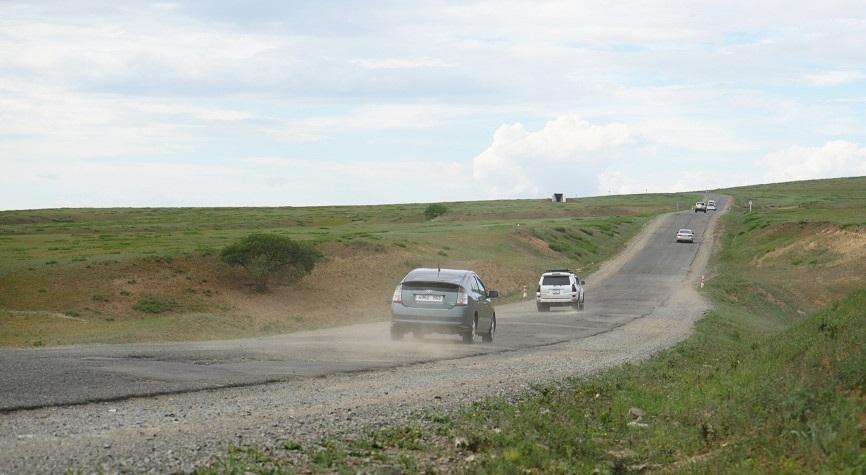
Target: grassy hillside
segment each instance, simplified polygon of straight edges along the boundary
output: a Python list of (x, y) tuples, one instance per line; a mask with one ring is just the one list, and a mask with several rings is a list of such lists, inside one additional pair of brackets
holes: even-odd
[[(866, 473), (866, 199), (866, 177), (723, 189), (735, 202), (717, 230), (718, 247), (704, 293), (716, 306), (697, 326), (695, 336), (643, 363), (536, 389), (518, 401), (488, 400), (469, 408), (457, 418), (432, 413), (422, 425), (381, 430), (364, 440), (336, 440), (326, 437), (314, 448), (285, 442), (286, 456), (249, 447), (230, 452), (197, 473), (374, 473), (380, 466), (400, 466), (403, 473), (431, 472), (430, 459), (454, 473)], [(696, 195), (651, 195), (595, 198), (557, 205), (540, 201), (452, 203), (448, 215), (427, 223), (423, 217), (424, 205), (346, 208), (191, 210), (56, 210), (0, 213), (0, 340), (17, 345), (169, 338), (158, 331), (166, 326), (189, 328), (204, 321), (209, 335), (189, 331), (185, 338), (226, 336), (245, 331), (254, 334), (344, 322), (313, 306), (306, 314), (275, 318), (272, 309), (331, 287), (337, 276), (349, 275), (347, 283), (365, 282), (347, 297), (365, 302), (369, 311), (352, 319), (385, 319), (376, 309), (385, 306), (395, 281), (412, 266), (436, 263), (477, 268), (490, 285), (514, 299), (521, 285), (546, 267), (565, 264), (588, 271), (616, 250), (654, 213), (670, 211), (677, 201), (690, 204)], [(244, 292), (245, 277), (222, 267), (213, 257), (216, 250), (255, 228), (317, 241), (329, 259), (302, 283), (261, 296)], [(175, 310), (154, 316), (137, 314), (130, 306), (148, 294), (175, 301)], [(634, 406), (645, 412), (637, 427), (628, 410)], [(58, 334), (74, 329), (88, 335), (77, 340)], [(143, 281), (151, 285), (146, 293), (136, 286)]]
[[(505, 301), (522, 295), (522, 285), (533, 285), (544, 268), (568, 266), (587, 274), (620, 249), (652, 215), (675, 210), (678, 202), (687, 207), (701, 195), (656, 194), (589, 198), (556, 203), (545, 200), (515, 200), (445, 203), (448, 213), (433, 220), (425, 219), (426, 204), (284, 208), (61, 209), (0, 212), (0, 346), (36, 346), (99, 342), (116, 343), (143, 341), (198, 340), (253, 336), (386, 319), (393, 287), (411, 269), (418, 266), (469, 267), (479, 272), (488, 287), (501, 291)], [(273, 287), (265, 296), (250, 292), (252, 280), (239, 269), (226, 267), (217, 257), (223, 247), (252, 232), (272, 232), (315, 243), (326, 258), (299, 284)]]
[[(639, 365), (629, 365), (589, 377), (537, 388), (520, 400), (490, 400), (474, 405), (455, 418), (432, 414), (424, 424), (378, 431), (365, 440), (323, 440), (317, 448), (288, 445), (289, 458), (248, 448), (232, 452), (197, 473), (371, 473), (381, 466), (400, 466), (404, 473), (432, 473), (431, 459), (452, 473), (551, 474), (592, 473), (695, 473), (718, 474), (769, 473), (802, 474), (823, 473), (866, 474), (866, 221), (865, 178), (791, 183), (721, 190), (736, 200), (718, 230), (720, 247), (714, 255), (712, 272), (703, 293), (715, 303), (715, 309), (697, 324), (695, 336)], [(645, 413), (639, 422), (629, 412), (634, 406)], [(455, 447), (454, 440), (466, 441)]]

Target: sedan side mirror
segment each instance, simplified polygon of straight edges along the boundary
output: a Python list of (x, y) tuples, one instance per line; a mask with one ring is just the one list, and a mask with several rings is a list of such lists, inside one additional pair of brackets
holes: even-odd
[(498, 292), (494, 290), (490, 290), (487, 294), (488, 298), (497, 298), (499, 297), (499, 293)]

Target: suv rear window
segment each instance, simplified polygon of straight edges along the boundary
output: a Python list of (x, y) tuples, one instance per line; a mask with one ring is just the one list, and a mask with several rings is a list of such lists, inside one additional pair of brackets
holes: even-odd
[(562, 276), (544, 276), (542, 280), (542, 285), (570, 285), (570, 280), (568, 275), (564, 275)]

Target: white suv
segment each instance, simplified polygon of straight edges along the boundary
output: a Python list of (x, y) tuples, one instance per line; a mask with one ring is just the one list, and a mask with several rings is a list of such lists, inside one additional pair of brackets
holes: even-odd
[(567, 269), (549, 270), (542, 274), (536, 292), (536, 305), (539, 312), (549, 311), (550, 307), (555, 306), (570, 306), (576, 310), (583, 310), (585, 298), (584, 288), (585, 282), (580, 280), (573, 272)]

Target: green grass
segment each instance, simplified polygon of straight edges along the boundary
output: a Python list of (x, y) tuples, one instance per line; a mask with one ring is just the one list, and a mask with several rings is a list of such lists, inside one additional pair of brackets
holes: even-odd
[[(597, 469), (604, 473), (625, 473), (633, 466), (687, 473), (862, 473), (866, 468), (864, 420), (866, 413), (866, 354), (863, 350), (866, 334), (862, 321), (866, 315), (866, 289), (852, 294), (804, 322), (770, 337), (761, 323), (756, 329), (751, 316), (728, 308), (717, 309), (699, 324), (697, 336), (639, 366), (630, 365), (592, 377), (573, 381), (557, 388), (542, 388), (517, 405), (492, 400), (469, 410), (455, 424), (458, 433), (475, 440), (481, 461), (467, 473), (590, 473)], [(629, 427), (631, 406), (645, 411), (640, 427)]]
[(118, 320), (112, 317), (96, 318), (84, 318), (75, 312), (68, 312), (64, 314), (45, 312), (13, 312), (0, 310), (0, 340), (12, 347), (49, 346), (102, 343), (115, 344), (133, 343), (143, 341), (197, 341), (218, 340), (259, 336), (259, 331), (233, 319), (218, 315), (202, 313), (164, 314), (141, 319)]
[(570, 220), (576, 217), (649, 215), (672, 210), (676, 201), (689, 202), (697, 196), (688, 194), (652, 194), (586, 198), (557, 204), (544, 200), (512, 200), (447, 203), (448, 213), (431, 221), (424, 217), (425, 204), (358, 206), (251, 208), (187, 208), (55, 209), (0, 212), (0, 273), (15, 268), (16, 262), (26, 265), (54, 260), (59, 262), (76, 257), (86, 257), (97, 260), (106, 256), (130, 257), (219, 249), (252, 231), (278, 232), (300, 240), (326, 241), (363, 238), (391, 240), (395, 237), (463, 232), (495, 226), (542, 225), (544, 221)]

